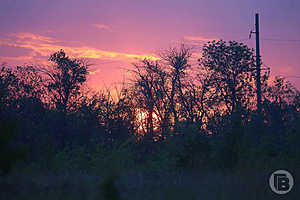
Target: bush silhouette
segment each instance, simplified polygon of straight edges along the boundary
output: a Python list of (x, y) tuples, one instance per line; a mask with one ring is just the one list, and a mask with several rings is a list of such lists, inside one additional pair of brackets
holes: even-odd
[(103, 182), (100, 185), (100, 193), (104, 200), (116, 200), (120, 199), (120, 194), (115, 182), (118, 177), (118, 175), (113, 171), (111, 172), (110, 172), (108, 176), (105, 177)]
[(18, 122), (16, 121), (0, 121), (0, 174), (4, 176), (8, 174), (14, 166), (15, 163), (19, 160), (25, 159), (26, 151), (25, 149), (17, 148), (13, 148), (13, 142), (17, 128), (18, 128)]

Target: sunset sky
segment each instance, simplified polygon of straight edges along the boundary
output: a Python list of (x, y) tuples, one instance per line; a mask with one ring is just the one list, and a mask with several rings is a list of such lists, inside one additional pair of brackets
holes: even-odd
[(86, 57), (92, 63), (89, 83), (91, 87), (98, 88), (102, 85), (111, 86), (111, 84), (122, 80), (124, 68), (130, 67), (132, 63), (144, 57), (156, 59), (156, 53), (161, 50), (167, 49), (172, 46), (184, 43), (194, 48), (195, 57), (201, 55), (201, 45), (210, 40), (216, 39), (233, 40), (245, 43), (251, 48), (255, 48), (255, 36), (250, 41), (248, 38), (250, 30), (254, 30), (254, 19), (256, 11), (260, 14), (261, 44), (261, 51), (264, 64), (271, 67), (272, 75), (284, 75), (300, 89), (300, 1), (296, 0), (150, 0), (146, 1), (142, 0), (61, 0), (1, 0), (0, 7), (0, 62), (6, 62), (11, 65), (22, 64), (45, 64), (50, 54), (63, 48), (69, 56)]

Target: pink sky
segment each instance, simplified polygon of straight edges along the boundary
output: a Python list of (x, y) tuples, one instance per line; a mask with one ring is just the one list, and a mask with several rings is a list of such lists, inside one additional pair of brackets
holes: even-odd
[(44, 64), (50, 54), (62, 48), (71, 56), (88, 58), (92, 64), (89, 85), (94, 88), (99, 88), (104, 85), (109, 86), (116, 82), (122, 81), (123, 68), (130, 67), (132, 63), (146, 57), (156, 59), (157, 52), (183, 42), (194, 47), (195, 55), (200, 55), (200, 48), (203, 43), (212, 39), (236, 40), (247, 44), (250, 48), (255, 48), (255, 38), (248, 39), (249, 31), (254, 29), (254, 16), (256, 12), (260, 12), (261, 24), (261, 51), (264, 64), (271, 67), (271, 74), (288, 76), (290, 81), (300, 88), (300, 80), (289, 76), (300, 76), (300, 4), (298, 0), (209, 0), (153, 0), (149, 1), (137, 0), (124, 1), (80, 0), (28, 0), (24, 1), (10, 0), (1, 0), (0, 13), (0, 62), (7, 62), (12, 65), (28, 63), (39, 64)]

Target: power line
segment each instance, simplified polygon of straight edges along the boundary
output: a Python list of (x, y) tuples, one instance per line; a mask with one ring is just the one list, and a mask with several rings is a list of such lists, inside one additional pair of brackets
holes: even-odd
[(239, 42), (245, 41), (249, 41), (249, 38), (241, 38), (243, 39), (238, 39), (235, 41), (241, 41)]
[(300, 40), (296, 39), (282, 39), (268, 38), (262, 38), (262, 40), (270, 41), (274, 41), (287, 42), (300, 42)]
[(287, 76), (279, 75), (285, 78), (300, 78), (300, 76), (294, 75), (296, 76)]

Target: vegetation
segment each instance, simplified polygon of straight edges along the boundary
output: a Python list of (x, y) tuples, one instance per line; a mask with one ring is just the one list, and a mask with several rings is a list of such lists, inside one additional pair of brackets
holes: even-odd
[[(282, 77), (276, 77), (274, 81), (269, 81), (269, 71), (262, 76), (262, 113), (256, 113), (255, 57), (252, 50), (243, 44), (232, 41), (226, 42), (221, 40), (207, 43), (203, 48), (203, 55), (198, 61), (197, 67), (191, 64), (191, 50), (184, 45), (161, 52), (159, 61), (142, 60), (129, 70), (133, 75), (131, 80), (123, 85), (116, 98), (112, 97), (111, 92), (90, 92), (85, 84), (88, 74), (88, 65), (86, 61), (68, 57), (62, 49), (50, 56), (51, 67), (39, 68), (32, 66), (9, 67), (3, 64), (0, 73), (0, 141), (1, 199), (129, 199), (277, 199), (266, 184), (269, 174), (274, 170), (284, 168), (295, 174), (299, 172), (300, 161), (299, 140), (299, 124), (300, 92)], [(291, 199), (296, 199), (296, 189), (288, 194)]]

